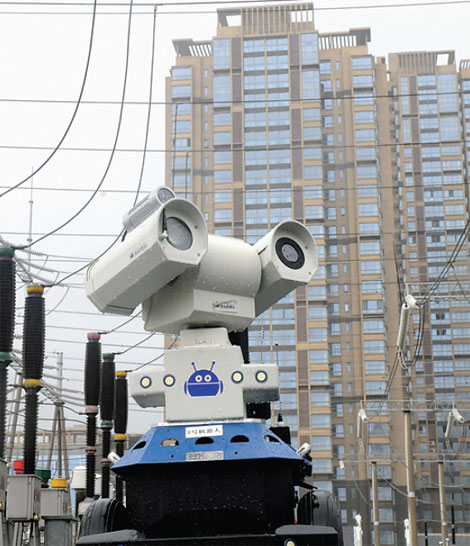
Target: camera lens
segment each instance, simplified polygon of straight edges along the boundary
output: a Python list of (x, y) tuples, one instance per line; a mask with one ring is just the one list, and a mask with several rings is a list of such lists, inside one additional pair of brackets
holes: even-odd
[(178, 218), (174, 217), (168, 217), (166, 221), (167, 226), (168, 240), (171, 245), (179, 250), (188, 250), (192, 245), (193, 241), (193, 237), (191, 231), (184, 221)]
[(173, 192), (168, 188), (163, 187), (158, 190), (158, 191), (157, 195), (160, 202), (163, 203), (173, 198), (174, 196)]
[(305, 262), (305, 258), (303, 250), (300, 247), (296, 241), (286, 237), (282, 237), (277, 240), (275, 247), (277, 255), (283, 264), (292, 269), (299, 269), (303, 266)]

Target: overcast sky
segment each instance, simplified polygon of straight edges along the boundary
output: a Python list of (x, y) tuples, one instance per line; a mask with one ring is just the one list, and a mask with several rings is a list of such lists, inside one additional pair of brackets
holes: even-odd
[[(17, 4), (0, 2), (0, 192), (21, 180), (42, 163), (59, 141), (71, 117), (83, 78), (90, 36), (92, 6), (52, 5)], [(323, 0), (315, 3), (315, 25), (320, 32), (341, 31), (359, 27), (370, 27), (372, 38), (370, 49), (375, 56), (386, 56), (391, 52), (421, 50), (455, 50), (457, 61), (470, 57), (468, 38), (470, 3), (378, 9), (367, 6), (387, 3), (361, 0)], [(84, 204), (92, 191), (102, 179), (116, 134), (120, 104), (82, 104), (69, 135), (63, 144), (63, 148), (87, 148), (87, 151), (62, 150), (34, 177), (33, 240), (64, 222)], [(122, 214), (132, 206), (140, 174), (143, 155), (139, 152), (118, 150), (99, 193), (82, 214), (59, 233), (34, 246), (35, 250), (52, 255), (44, 266), (66, 272), (74, 270), (100, 253), (120, 230)], [(68, 388), (82, 390), (84, 346), (87, 331), (109, 330), (125, 321), (123, 317), (101, 316), (88, 301), (81, 286), (81, 276), (75, 276), (71, 288), (55, 287), (46, 292), (47, 308), (54, 311), (47, 316), (46, 365), (54, 364), (58, 350), (63, 352)], [(99, 2), (90, 68), (83, 99), (91, 101), (120, 101), (122, 95), (128, 21), (128, 6), (106, 6), (107, 2)], [(126, 100), (144, 103), (125, 107), (117, 149), (141, 150), (144, 143), (149, 85), (153, 15), (153, 7), (135, 6), (132, 19), (128, 78)], [(216, 4), (178, 7), (159, 7), (157, 14), (154, 87), (153, 101), (164, 101), (164, 79), (174, 61), (173, 39), (188, 38), (202, 41), (216, 35)], [(0, 235), (16, 244), (25, 243), (28, 237), (30, 182), (0, 200)], [(164, 183), (163, 154), (153, 151), (164, 148), (164, 106), (153, 105), (149, 142), (142, 189), (147, 190)], [(103, 351), (121, 351), (145, 338), (142, 322), (137, 318), (117, 332), (103, 337)], [(131, 369), (161, 354), (162, 338), (156, 335), (141, 346), (115, 358), (119, 369)], [(159, 418), (152, 410), (138, 410), (135, 405), (131, 407), (130, 431), (143, 432)], [(18, 289), (18, 304), (21, 309), (24, 290)], [(43, 266), (44, 260), (36, 255), (33, 263)], [(45, 102), (16, 102), (19, 98)], [(344, 9), (320, 11), (331, 7), (348, 7)], [(56, 278), (53, 274), (42, 271), (47, 278)], [(41, 426), (47, 428), (49, 421), (41, 421)], [(16, 340), (15, 347), (21, 348), (21, 340)]]

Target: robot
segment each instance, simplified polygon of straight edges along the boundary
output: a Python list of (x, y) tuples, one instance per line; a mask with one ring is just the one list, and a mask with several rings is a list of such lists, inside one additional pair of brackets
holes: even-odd
[[(246, 330), (256, 317), (297, 287), (308, 284), (317, 269), (316, 245), (309, 231), (297, 221), (283, 221), (253, 245), (233, 238), (210, 235), (201, 211), (189, 201), (175, 197), (170, 188), (160, 187), (124, 216), (125, 233), (120, 243), (88, 268), (86, 275), (86, 295), (101, 312), (129, 315), (141, 304), (145, 329), (180, 336), (177, 348), (165, 350), (163, 368), (129, 373), (130, 394), (142, 408), (164, 407), (164, 421), (147, 432), (111, 469), (126, 482), (126, 506), (109, 499), (101, 499), (92, 504), (82, 520), (78, 545), (237, 544), (244, 545), (267, 544), (327, 546), (343, 546), (341, 523), (336, 501), (329, 493), (318, 491), (305, 480), (313, 473), (308, 443), (297, 450), (290, 445), (290, 430), (281, 422), (269, 428), (264, 421), (271, 417), (270, 403), (279, 399), (279, 374), (277, 364), (249, 363)], [(299, 487), (306, 491), (299, 500)]]

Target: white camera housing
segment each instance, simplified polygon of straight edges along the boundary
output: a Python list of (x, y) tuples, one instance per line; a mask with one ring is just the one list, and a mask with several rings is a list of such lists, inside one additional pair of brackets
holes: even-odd
[(196, 326), (226, 327), (230, 331), (237, 331), (248, 327), (256, 317), (254, 304), (261, 280), (261, 266), (256, 250), (246, 242), (233, 238), (209, 235), (208, 240), (208, 250), (198, 268), (186, 271), (172, 283), (164, 286), (148, 300), (143, 303), (142, 312), (146, 330), (168, 333), (178, 333), (184, 329)]
[(285, 221), (278, 225), (253, 246), (234, 238), (209, 235), (208, 250), (198, 268), (184, 272), (172, 283), (165, 285), (148, 300), (143, 303), (143, 316), (146, 330), (168, 333), (178, 333), (183, 329), (194, 327), (225, 327), (229, 331), (240, 331), (249, 326), (258, 315), (298, 286), (308, 284), (317, 268), (317, 257), (316, 246), (311, 234), (303, 225), (295, 221)]
[(136, 227), (102, 257), (90, 265), (86, 273), (85, 286), (87, 296), (100, 311), (117, 314), (130, 315), (136, 307), (189, 268), (197, 268), (207, 251), (208, 241), (207, 227), (201, 212), (197, 207), (187, 200), (175, 198), (168, 201)]
[(260, 259), (262, 270), (261, 284), (255, 299), (255, 311), (258, 316), (297, 287), (308, 283), (312, 278), (318, 267), (316, 243), (308, 229), (298, 221), (286, 220), (279, 224), (254, 245)]
[(164, 186), (159, 186), (140, 201), (129, 211), (124, 216), (122, 221), (125, 229), (128, 233), (135, 229), (139, 225), (151, 215), (163, 204), (175, 197), (174, 191), (168, 187)]

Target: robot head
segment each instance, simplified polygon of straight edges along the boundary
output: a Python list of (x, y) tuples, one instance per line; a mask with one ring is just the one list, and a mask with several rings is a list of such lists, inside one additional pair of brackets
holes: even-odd
[(210, 370), (204, 369), (197, 370), (195, 363), (191, 362), (194, 372), (185, 383), (184, 388), (185, 393), (192, 397), (200, 397), (215, 396), (218, 394), (223, 392), (223, 383), (212, 370), (216, 364), (213, 361)]

